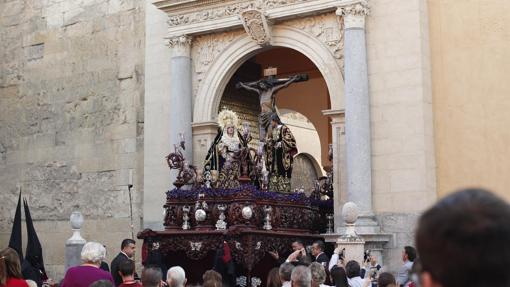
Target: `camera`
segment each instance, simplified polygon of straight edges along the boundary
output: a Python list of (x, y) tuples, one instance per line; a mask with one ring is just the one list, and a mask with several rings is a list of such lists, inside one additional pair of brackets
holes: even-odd
[(370, 261), (371, 251), (368, 249), (364, 251), (364, 257), (363, 262), (365, 263)]
[(343, 248), (339, 254), (339, 260), (344, 260), (345, 256), (345, 248)]

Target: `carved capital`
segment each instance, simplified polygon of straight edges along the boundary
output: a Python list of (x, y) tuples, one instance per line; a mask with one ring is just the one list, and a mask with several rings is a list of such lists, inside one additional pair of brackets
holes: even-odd
[(369, 16), (370, 10), (367, 1), (363, 0), (362, 1), (344, 6), (338, 7), (336, 14), (344, 19), (344, 23), (345, 29), (354, 28), (359, 28), (364, 29), (365, 23), (365, 16)]
[(180, 57), (178, 56), (190, 57), (191, 45), (192, 39), (190, 36), (186, 35), (180, 35), (182, 36), (178, 36), (169, 38), (167, 44), (170, 48), (172, 53), (172, 57)]
[(261, 10), (255, 9), (251, 9), (241, 12), (239, 15), (244, 27), (247, 34), (251, 36), (251, 38), (255, 41), (260, 45), (265, 45), (269, 44), (270, 40), (270, 33), (268, 24), (265, 16)]

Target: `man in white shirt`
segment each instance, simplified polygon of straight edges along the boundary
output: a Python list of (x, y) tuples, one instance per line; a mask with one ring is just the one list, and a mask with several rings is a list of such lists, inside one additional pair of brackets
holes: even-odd
[(353, 260), (350, 261), (346, 263), (345, 269), (349, 287), (363, 287), (364, 285), (364, 281), (360, 276), (361, 269), (359, 263)]
[(409, 274), (413, 265), (413, 261), (415, 260), (416, 256), (416, 249), (410, 246), (405, 246), (403, 251), (402, 252), (402, 258), (403, 264), (401, 268), (399, 270), (396, 277), (396, 281), (398, 286), (404, 286), (409, 282), (410, 278), (409, 279)]

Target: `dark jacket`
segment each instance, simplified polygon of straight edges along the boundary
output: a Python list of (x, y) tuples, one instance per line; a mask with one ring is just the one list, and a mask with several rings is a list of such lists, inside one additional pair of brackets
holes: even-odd
[(314, 258), (314, 262), (316, 262), (322, 264), (325, 268), (327, 270), (329, 262), (329, 258), (325, 253), (321, 253), (317, 258)]
[[(119, 267), (121, 263), (127, 260), (131, 260), (131, 259), (121, 252), (112, 260), (112, 261), (110, 265), (112, 277), (113, 277), (115, 284), (115, 286), (119, 286), (122, 282), (122, 278), (119, 273)], [(135, 277), (137, 277), (136, 273), (135, 272)]]

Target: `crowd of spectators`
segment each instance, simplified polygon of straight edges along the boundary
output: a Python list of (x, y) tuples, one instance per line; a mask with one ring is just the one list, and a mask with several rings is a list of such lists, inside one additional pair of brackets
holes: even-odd
[[(420, 217), (416, 234), (417, 249), (411, 246), (405, 246), (402, 251), (402, 265), (395, 274), (386, 272), (384, 267), (378, 264), (376, 256), (366, 253), (363, 262), (351, 260), (346, 261), (345, 249), (337, 247), (330, 258), (326, 255), (324, 242), (318, 241), (314, 242), (308, 252), (303, 241), (297, 240), (292, 243), (292, 253), (284, 259), (275, 251), (270, 253), (277, 263), (277, 267), (271, 269), (267, 275), (266, 287), (414, 287), (473, 287), (478, 286), (505, 287), (510, 286), (510, 273), (506, 272), (510, 262), (510, 205), (486, 190), (470, 189), (455, 193), (444, 198), (428, 210)], [(160, 267), (144, 266), (140, 277), (136, 274), (133, 258), (136, 248), (134, 239), (127, 239), (121, 242), (121, 250), (111, 263), (111, 270), (105, 262), (106, 250), (102, 244), (95, 242), (89, 242), (84, 245), (81, 254), (82, 264), (68, 269), (59, 286), (64, 287), (187, 287), (186, 271), (181, 266), (173, 266), (164, 274)], [(0, 287), (19, 287), (38, 286), (35, 282), (23, 279), (18, 253), (12, 247), (0, 251)], [(214, 270), (208, 270), (202, 276), (202, 287), (218, 287), (229, 286), (220, 273)]]

